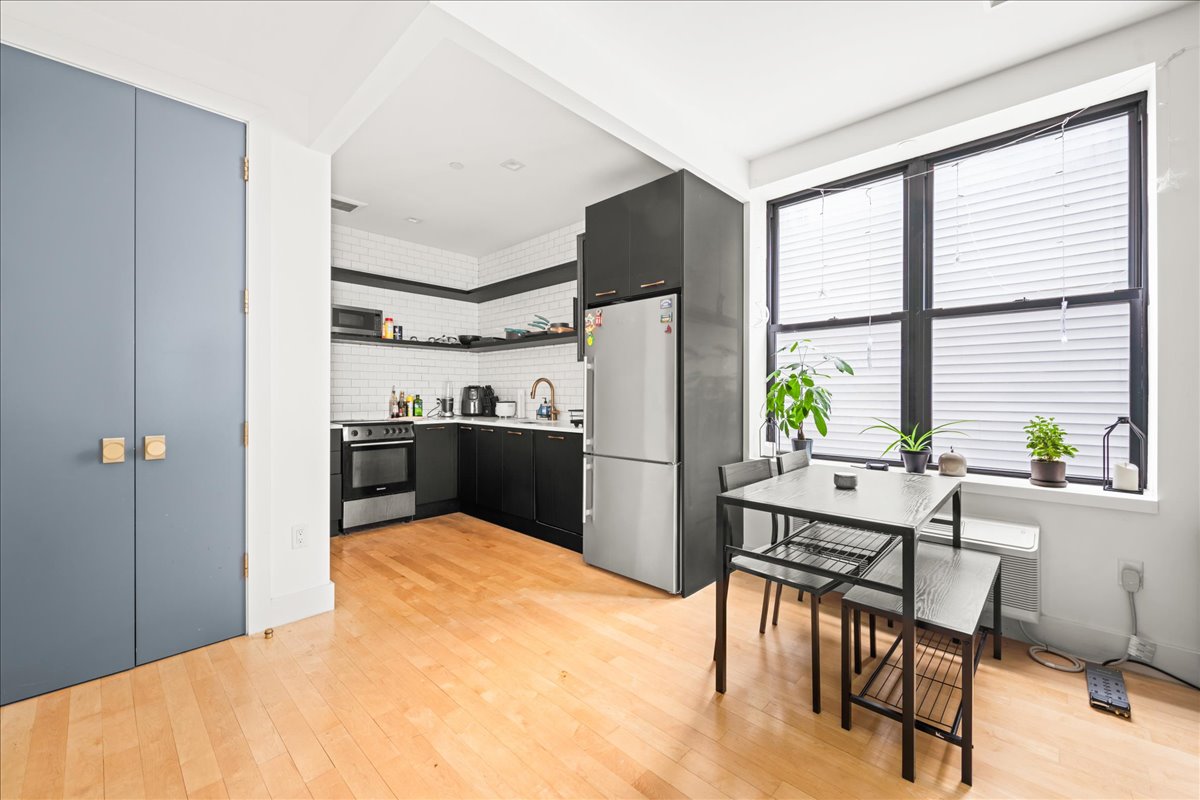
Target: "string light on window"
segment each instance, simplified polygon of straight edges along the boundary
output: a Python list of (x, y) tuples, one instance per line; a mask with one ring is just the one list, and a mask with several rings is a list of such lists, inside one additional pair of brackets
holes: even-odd
[(1067, 314), (1068, 302), (1066, 298), (1067, 288), (1065, 242), (1066, 195), (1065, 190), (1066, 160), (1066, 129), (1067, 121), (1063, 120), (1059, 136), (1060, 146), (1060, 168), (1058, 172), (1060, 179), (1060, 236), (1059, 240), (1060, 252), (1061, 294), (1062, 298), (1060, 316), (1060, 340), (1063, 344), (1068, 342), (1067, 321)]
[(873, 305), (873, 210), (870, 186), (865, 191), (868, 208), (868, 227), (866, 232), (868, 249), (867, 260), (867, 288), (868, 316), (866, 350), (866, 361), (868, 368), (872, 367), (872, 352), (873, 346), (872, 327)]
[(818, 298), (823, 298), (826, 296), (825, 283), (825, 190), (821, 190), (821, 197), (819, 215), (820, 234), (819, 242), (820, 274)]

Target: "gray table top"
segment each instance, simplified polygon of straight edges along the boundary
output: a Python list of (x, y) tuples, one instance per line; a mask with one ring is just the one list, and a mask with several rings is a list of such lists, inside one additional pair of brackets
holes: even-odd
[[(961, 486), (961, 479), (932, 474), (912, 474), (896, 471), (874, 471), (846, 466), (815, 463), (808, 467), (717, 495), (722, 502), (731, 505), (898, 534), (916, 535)], [(858, 487), (852, 490), (837, 489), (832, 481), (834, 471), (853, 472), (858, 478)]]

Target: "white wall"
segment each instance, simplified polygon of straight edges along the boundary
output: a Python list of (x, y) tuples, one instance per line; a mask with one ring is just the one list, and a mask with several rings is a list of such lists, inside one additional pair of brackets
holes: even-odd
[[(1042, 528), (1043, 621), (1035, 634), (1087, 657), (1111, 657), (1123, 652), (1130, 619), (1126, 599), (1117, 582), (1117, 559), (1131, 558), (1145, 563), (1145, 588), (1137, 595), (1140, 635), (1158, 644), (1157, 665), (1200, 682), (1200, 408), (1200, 326), (1198, 322), (1200, 244), (1197, 238), (1200, 125), (1198, 121), (1200, 10), (1194, 5), (1027, 63), (752, 162), (751, 177), (757, 188), (751, 207), (747, 286), (749, 331), (747, 369), (750, 376), (765, 375), (765, 330), (760, 316), (765, 296), (765, 200), (1067, 111), (1101, 100), (1149, 90), (1151, 175), (1173, 177), (1159, 192), (1151, 181), (1151, 390), (1152, 472), (1157, 503), (1131, 503), (1114, 509), (1106, 497), (1092, 508), (1055, 502), (1052, 490), (1014, 499), (968, 489), (964, 504), (968, 514), (1037, 522)], [(751, 380), (747, 393), (747, 453), (756, 453), (762, 386)], [(1165, 67), (1167, 59), (1182, 48), (1189, 48)]]
[[(573, 344), (479, 353), (368, 346), (336, 343), (331, 350), (331, 410), (333, 419), (368, 419), (386, 416), (387, 400), (393, 386), (410, 394), (421, 394), (427, 410), (449, 380), (456, 400), (464, 385), (491, 384), (501, 399), (526, 398), (527, 415), (533, 415), (536, 406), (528, 402), (529, 388), (536, 377), (546, 376), (556, 384), (559, 410), (582, 407), (582, 379)], [(386, 237), (339, 224), (332, 227), (332, 265), (458, 288), (473, 288), (575, 260), (575, 235), (583, 229), (580, 222), (480, 258)], [(380, 309), (405, 327), (405, 336), (415, 335), (422, 340), (432, 336), (467, 334), (504, 336), (504, 326), (528, 324), (537, 313), (556, 321), (571, 321), (575, 283), (571, 282), (479, 304), (334, 282), (332, 302)]]

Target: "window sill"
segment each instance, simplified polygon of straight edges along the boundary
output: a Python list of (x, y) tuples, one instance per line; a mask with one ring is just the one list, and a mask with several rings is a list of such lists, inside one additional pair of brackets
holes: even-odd
[(973, 494), (1017, 498), (1039, 502), (1047, 502), (1139, 513), (1158, 514), (1158, 497), (1150, 490), (1141, 495), (1107, 491), (1095, 485), (1085, 484), (1071, 484), (1062, 488), (1054, 488), (1034, 486), (1026, 479), (967, 473), (963, 480), (967, 494)]

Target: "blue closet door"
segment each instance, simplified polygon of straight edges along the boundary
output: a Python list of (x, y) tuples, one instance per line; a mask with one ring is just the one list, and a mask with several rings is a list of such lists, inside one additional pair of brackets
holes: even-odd
[[(244, 543), (244, 478), (245, 318), (241, 301), (245, 280), (245, 185), (241, 174), (246, 132), (243, 124), (139, 89), (136, 101), (136, 432), (139, 456), (136, 462), (136, 661), (140, 664), (238, 635), (245, 632)], [(165, 457), (154, 461), (145, 445), (146, 436), (165, 436)]]
[[(0, 700), (7, 703), (134, 666), (134, 88), (5, 46), (0, 46)], [(101, 463), (101, 439), (124, 437), (128, 451), (122, 463)]]

